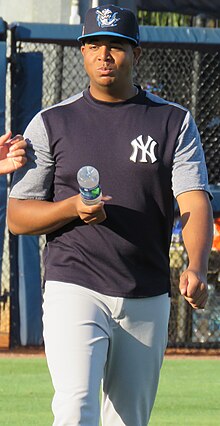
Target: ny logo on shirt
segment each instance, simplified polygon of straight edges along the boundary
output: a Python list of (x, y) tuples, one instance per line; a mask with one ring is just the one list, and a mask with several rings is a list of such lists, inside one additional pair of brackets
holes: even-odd
[(157, 159), (155, 155), (155, 148), (157, 144), (157, 143), (151, 136), (147, 136), (147, 139), (145, 144), (143, 139), (144, 139), (143, 135), (141, 135), (134, 139), (131, 143), (131, 144), (133, 148), (133, 152), (130, 158), (131, 161), (136, 162), (137, 162), (137, 159), (139, 150), (141, 151), (141, 155), (140, 162), (149, 162), (149, 158), (151, 163), (157, 162)]

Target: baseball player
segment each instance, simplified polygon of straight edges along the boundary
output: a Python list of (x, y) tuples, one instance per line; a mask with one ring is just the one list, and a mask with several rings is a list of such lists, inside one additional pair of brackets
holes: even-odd
[[(11, 231), (16, 234), (46, 234), (47, 240), (44, 254), (45, 270), (45, 287), (43, 311), (45, 351), (55, 392), (52, 404), (55, 426), (67, 425), (98, 426), (100, 416), (99, 397), (100, 385), (102, 390), (101, 411), (102, 426), (147, 426), (156, 394), (160, 371), (167, 342), (170, 299), (169, 251), (174, 214), (173, 197), (177, 198), (182, 220), (184, 241), (189, 259), (188, 267), (180, 276), (180, 292), (193, 308), (204, 308), (207, 298), (207, 264), (211, 247), (213, 227), (205, 160), (197, 128), (189, 110), (147, 92), (133, 82), (133, 70), (141, 55), (138, 24), (134, 15), (130, 10), (108, 5), (88, 10), (82, 35), (79, 37), (85, 68), (90, 80), (90, 86), (82, 92), (37, 114), (26, 129), (25, 136), (30, 141), (29, 160), (25, 167), (15, 174), (9, 203), (8, 221)], [(102, 201), (95, 205), (85, 205), (81, 198), (76, 177), (79, 169), (86, 165), (94, 166), (99, 172), (103, 196)]]

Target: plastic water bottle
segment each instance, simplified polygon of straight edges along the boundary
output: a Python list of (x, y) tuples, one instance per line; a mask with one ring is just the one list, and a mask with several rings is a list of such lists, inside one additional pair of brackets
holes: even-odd
[(78, 171), (77, 175), (77, 179), (82, 200), (86, 205), (92, 205), (96, 204), (100, 202), (102, 196), (102, 192), (99, 183), (99, 173), (97, 169), (92, 166), (84, 166)]

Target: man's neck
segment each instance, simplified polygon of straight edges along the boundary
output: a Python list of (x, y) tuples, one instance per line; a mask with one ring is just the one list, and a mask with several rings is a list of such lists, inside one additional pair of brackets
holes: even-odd
[(133, 97), (138, 94), (138, 89), (136, 86), (132, 85), (130, 87), (125, 90), (120, 90), (115, 91), (108, 87), (108, 88), (104, 87), (102, 91), (101, 89), (93, 86), (90, 86), (90, 92), (93, 98), (94, 98), (101, 101), (108, 102), (120, 102), (125, 101)]

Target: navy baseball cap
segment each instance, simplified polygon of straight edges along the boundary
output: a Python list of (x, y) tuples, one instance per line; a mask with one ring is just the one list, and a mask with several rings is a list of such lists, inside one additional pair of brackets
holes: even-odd
[(134, 44), (138, 45), (140, 40), (138, 23), (135, 16), (131, 10), (124, 8), (119, 7), (112, 5), (106, 5), (93, 8), (89, 9), (86, 15), (82, 35), (77, 40), (83, 41), (87, 38), (95, 36), (113, 36), (123, 38), (134, 43)]

